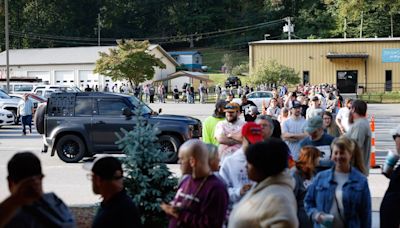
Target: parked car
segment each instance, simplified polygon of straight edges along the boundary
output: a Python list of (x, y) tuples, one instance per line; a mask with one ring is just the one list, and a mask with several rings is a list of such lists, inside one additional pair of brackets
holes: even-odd
[[(273, 96), (273, 93), (270, 91), (255, 91), (248, 94), (247, 95), (247, 99), (253, 101), (257, 107), (259, 112), (261, 113), (262, 109), (262, 104), (264, 100), (266, 106), (268, 106), (270, 101)], [(241, 98), (235, 98), (231, 101), (238, 103), (239, 105), (242, 103)]]
[(225, 87), (227, 88), (232, 87), (236, 87), (237, 89), (240, 85), (241, 87), (241, 81), (239, 77), (235, 76), (229, 76), (226, 81), (225, 83)]
[(19, 120), (17, 116), (17, 112), (19, 100), (17, 98), (13, 98), (8, 95), (4, 90), (0, 89), (0, 109), (4, 109), (9, 111), (12, 112), (14, 120), (14, 123), (17, 124), (19, 123)]
[(9, 111), (4, 109), (0, 109), (0, 127), (8, 125), (13, 125), (14, 123), (14, 117), (13, 113)]
[[(121, 128), (129, 131), (133, 129), (136, 119), (131, 117), (132, 114), (139, 106), (140, 101), (135, 97), (122, 94), (115, 94), (98, 92), (88, 93), (64, 93), (52, 93), (46, 105), (40, 105), (35, 116), (35, 122), (37, 131), (44, 136), (44, 143), (50, 151), (52, 157), (56, 153), (63, 162), (78, 162), (85, 156), (90, 157), (96, 154), (103, 153), (120, 153), (122, 152), (115, 143), (117, 140), (116, 132), (121, 133)], [(159, 115), (143, 103), (142, 110), (143, 115), (151, 124), (156, 124), (160, 131), (159, 138), (159, 142), (162, 150), (168, 154), (168, 158), (165, 162), (176, 162), (178, 150), (181, 144), (188, 139), (201, 137), (201, 121), (192, 117), (173, 115)]]
[(46, 99), (49, 98), (52, 93), (57, 92), (81, 92), (81, 91), (78, 87), (74, 86), (53, 85), (38, 85), (33, 88), (31, 92), (32, 93), (42, 97)]

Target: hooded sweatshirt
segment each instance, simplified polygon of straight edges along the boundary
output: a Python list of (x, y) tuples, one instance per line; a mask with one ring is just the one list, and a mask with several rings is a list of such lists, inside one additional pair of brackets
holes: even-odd
[(286, 227), (284, 228), (298, 227), (297, 210), (297, 205), (293, 190), (295, 185), (294, 180), (289, 173), (287, 169), (279, 174), (274, 176), (271, 176), (258, 183), (253, 189), (249, 191), (235, 207), (230, 215), (228, 226), (229, 228), (252, 227)]

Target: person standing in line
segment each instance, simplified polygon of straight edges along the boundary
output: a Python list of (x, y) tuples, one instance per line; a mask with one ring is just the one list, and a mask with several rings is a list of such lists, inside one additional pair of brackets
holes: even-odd
[(219, 151), (221, 162), (222, 163), (226, 157), (231, 155), (241, 147), (242, 142), (242, 138), (241, 131), (242, 127), (246, 122), (239, 118), (240, 112), (240, 107), (237, 103), (231, 102), (226, 105), (224, 109), (226, 119), (216, 124), (214, 135), (217, 140), (219, 144)]
[(103, 92), (109, 92), (109, 87), (107, 82), (103, 90)]
[(389, 185), (386, 191), (381, 204), (380, 209), (380, 227), (398, 228), (400, 225), (400, 217), (398, 213), (400, 210), (400, 166), (395, 167), (398, 160), (400, 156), (400, 124), (395, 129), (391, 130), (391, 134), (395, 143), (396, 149), (395, 151), (389, 153), (386, 159), (384, 168), (383, 172), (390, 180)]
[(200, 99), (199, 97), (199, 102), (201, 103), (205, 103), (205, 88), (201, 80), (200, 83), (200, 84), (198, 88)]
[(179, 103), (179, 91), (177, 86), (176, 84), (173, 91), (173, 95), (175, 103)]
[(252, 118), (250, 112), (251, 112), (250, 108), (254, 106), (257, 110), (257, 108), (256, 104), (252, 101), (247, 99), (247, 96), (245, 95), (243, 95), (241, 99), (242, 102), (240, 106), (241, 112), (242, 113), (243, 113), (244, 118), (246, 122), (250, 121), (254, 121), (254, 118)]
[(311, 101), (312, 101), (311, 106), (307, 109), (306, 114), (306, 119), (309, 119), (315, 116), (321, 116), (321, 118), (324, 111), (321, 107), (321, 102), (318, 96), (314, 96)]
[(155, 89), (153, 85), (150, 85), (149, 88), (149, 93), (150, 103), (154, 103)]
[(149, 102), (150, 91), (149, 90), (149, 84), (146, 84), (144, 87), (143, 91), (145, 95), (145, 101), (146, 103)]
[(249, 122), (242, 126), (242, 137), (243, 135), (242, 146), (231, 156), (227, 157), (221, 165), (220, 175), (224, 181), (227, 185), (229, 196), (230, 205), (230, 209), (232, 209), (232, 206), (238, 202), (250, 189), (254, 183), (248, 178), (246, 166), (247, 163), (245, 153), (249, 145), (259, 142), (263, 141), (264, 139), (262, 132), (262, 126), (253, 122)]
[(340, 108), (336, 116), (336, 120), (335, 118), (336, 123), (339, 128), (341, 134), (344, 134), (349, 131), (350, 127), (349, 119), (350, 113), (351, 107), (352, 109), (352, 104), (353, 100), (351, 99), (346, 99), (345, 103), (345, 107)]
[(209, 165), (208, 152), (207, 146), (198, 139), (190, 139), (180, 146), (178, 157), (180, 162), (180, 168), (182, 173), (186, 174), (190, 173), (179, 185), (178, 190), (172, 202), (168, 203), (162, 203), (159, 207), (170, 217), (169, 228), (182, 227), (222, 227), (224, 222), (229, 199), (225, 184), (216, 176), (212, 173)]
[(270, 138), (271, 137), (281, 139), (281, 128), (280, 123), (276, 120), (267, 115), (258, 115), (255, 121), (256, 123), (261, 125), (263, 129), (263, 135), (264, 139)]
[(92, 188), (94, 193), (100, 195), (103, 199), (93, 221), (92, 227), (95, 228), (117, 227), (126, 228), (131, 228), (142, 227), (139, 211), (129, 196), (124, 188), (123, 179), (123, 172), (121, 163), (116, 157), (102, 157), (93, 163), (91, 168), (90, 165), (84, 166), (84, 168), (93, 172), (87, 176), (92, 180)]
[(305, 128), (307, 123), (305, 119), (301, 116), (301, 106), (300, 102), (296, 101), (294, 101), (292, 105), (291, 114), (290, 118), (286, 120), (283, 124), (282, 131), (282, 139), (288, 144), (290, 151), (291, 155), (295, 161), (296, 160), (298, 159), (298, 154), (300, 150), (300, 141), (306, 137), (307, 135), (305, 132)]
[(297, 202), (297, 208), (298, 208), (297, 212), (300, 228), (312, 228), (313, 226), (312, 222), (309, 217), (308, 217), (304, 207), (304, 198), (306, 194), (308, 186), (312, 183), (312, 179), (316, 172), (316, 167), (319, 164), (320, 152), (318, 149), (313, 146), (305, 146), (301, 148), (299, 156), (299, 160), (295, 162), (295, 166), (290, 170), (291, 174), (295, 181), (295, 185), (294, 192)]
[(336, 124), (333, 120), (333, 118), (332, 113), (326, 111), (323, 115), (323, 124), (324, 130), (325, 132), (333, 137), (338, 137), (340, 136), (340, 132), (339, 129)]
[(346, 135), (348, 137), (355, 140), (363, 154), (365, 167), (369, 170), (370, 166), (371, 141), (372, 135), (369, 122), (366, 117), (367, 109), (367, 105), (364, 101), (358, 100), (352, 101), (352, 107), (350, 113), (349, 121), (352, 125)]
[(34, 108), (33, 103), (29, 98), (28, 94), (24, 94), (23, 98), (18, 104), (18, 111), (17, 109), (18, 114), (21, 118), (22, 130), (22, 134), (25, 135), (26, 135), (26, 125), (30, 126), (29, 127), (29, 132), (32, 133), (31, 120), (32, 122), (32, 115), (34, 111)]
[(228, 103), (223, 100), (219, 100), (215, 105), (215, 109), (213, 115), (206, 118), (203, 123), (202, 134), (202, 142), (212, 144), (216, 146), (220, 146), (216, 138), (215, 137), (215, 129), (217, 124), (225, 119), (225, 114), (224, 110), (225, 106)]
[[(366, 176), (350, 164), (355, 155), (352, 149), (351, 141), (344, 136), (335, 140), (332, 144), (332, 159), (335, 163), (334, 167), (328, 170), (323, 171), (317, 174), (312, 183), (308, 188), (304, 201), (307, 214), (314, 221), (314, 227), (319, 227), (323, 225), (331, 227), (360, 227), (371, 228), (371, 197)], [(363, 166), (362, 161), (356, 160), (361, 164), (357, 166)]]
[(279, 119), (278, 118), (280, 114), (280, 108), (278, 106), (278, 102), (276, 98), (272, 98), (270, 101), (270, 105), (269, 106), (266, 110), (266, 114), (270, 116), (275, 119)]
[(18, 152), (9, 161), (7, 165), (8, 175), (7, 177), (8, 185), (11, 195), (0, 204), (0, 227), (9, 228), (30, 228), (53, 227), (60, 227), (71, 228), (76, 227), (74, 217), (68, 208), (60, 198), (55, 193), (44, 193), (42, 183), (44, 176), (42, 172), (41, 164), (39, 158), (31, 152)]
[(249, 179), (256, 183), (233, 209), (229, 217), (228, 228), (270, 227), (298, 228), (297, 209), (296, 200), (293, 192), (294, 188), (294, 181), (287, 170), (288, 148), (286, 144), (279, 139), (271, 138), (265, 141), (250, 145), (245, 152), (247, 164), (247, 171)]
[(216, 98), (216, 102), (218, 102), (221, 98), (221, 94), (222, 90), (219, 84), (217, 84), (215, 88)]

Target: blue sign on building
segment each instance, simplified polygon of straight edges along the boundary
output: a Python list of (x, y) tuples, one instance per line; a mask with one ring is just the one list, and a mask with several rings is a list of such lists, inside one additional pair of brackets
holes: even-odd
[(383, 63), (387, 63), (400, 62), (400, 48), (395, 48), (393, 49), (382, 49), (382, 61)]

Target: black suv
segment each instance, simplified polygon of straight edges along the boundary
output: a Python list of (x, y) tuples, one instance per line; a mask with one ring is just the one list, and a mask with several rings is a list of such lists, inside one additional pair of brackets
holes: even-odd
[(231, 87), (235, 87), (238, 88), (238, 86), (241, 86), (241, 81), (239, 77), (235, 76), (232, 76), (232, 75), (228, 77), (225, 83), (225, 87), (227, 88)]
[[(90, 157), (95, 154), (104, 153), (121, 153), (121, 151), (115, 143), (118, 139), (115, 133), (117, 132), (121, 134), (121, 128), (129, 131), (132, 130), (135, 124), (136, 118), (131, 116), (134, 111), (139, 105), (140, 101), (136, 98), (132, 96), (117, 94), (96, 92), (86, 93), (55, 93), (51, 95), (46, 106), (39, 107), (36, 118), (38, 133), (43, 134), (44, 143), (51, 152), (52, 157), (57, 152), (58, 156), (65, 162), (77, 162), (86, 156)], [(191, 138), (196, 138), (201, 137), (201, 121), (192, 117), (173, 115), (159, 115), (143, 103), (142, 110), (142, 114), (151, 124), (156, 124), (161, 132), (159, 136), (159, 141), (162, 150), (168, 153), (168, 160), (165, 162), (176, 162), (178, 149), (183, 142)]]

